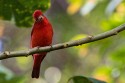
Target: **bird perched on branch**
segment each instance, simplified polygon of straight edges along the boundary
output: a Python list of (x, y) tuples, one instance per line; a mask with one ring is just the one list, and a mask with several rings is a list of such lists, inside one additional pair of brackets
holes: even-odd
[[(52, 25), (51, 24), (48, 20), (44, 15), (41, 10), (36, 10), (35, 12), (34, 10), (33, 17), (35, 21), (32, 29), (31, 36), (31, 40), (30, 44), (31, 48), (38, 47), (42, 47), (51, 45), (52, 41), (53, 33)], [(46, 55), (47, 53), (48, 52), (43, 52), (41, 53), (34, 54), (32, 55), (34, 60), (34, 61), (32, 73), (32, 78), (39, 78), (40, 68), (41, 63)]]

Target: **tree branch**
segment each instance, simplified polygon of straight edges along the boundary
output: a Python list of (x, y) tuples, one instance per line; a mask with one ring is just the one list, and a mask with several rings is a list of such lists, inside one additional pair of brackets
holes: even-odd
[(26, 56), (26, 57), (33, 54), (38, 53), (44, 52), (48, 52), (52, 51), (66, 48), (80, 45), (88, 43), (99, 40), (110, 37), (114, 35), (116, 35), (120, 32), (124, 30), (125, 30), (125, 24), (123, 24), (111, 30), (94, 36), (89, 36), (85, 38), (78, 40), (71, 41), (67, 42), (54, 45), (50, 46), (42, 47), (36, 47), (28, 50), (16, 51), (11, 52), (7, 51), (4, 52), (0, 54), (0, 60), (14, 57), (22, 57)]

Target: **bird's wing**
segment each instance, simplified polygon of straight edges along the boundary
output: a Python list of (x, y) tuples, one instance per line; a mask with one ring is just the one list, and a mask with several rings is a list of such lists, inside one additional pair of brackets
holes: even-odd
[(31, 33), (31, 38), (35, 27), (36, 22), (34, 22)]

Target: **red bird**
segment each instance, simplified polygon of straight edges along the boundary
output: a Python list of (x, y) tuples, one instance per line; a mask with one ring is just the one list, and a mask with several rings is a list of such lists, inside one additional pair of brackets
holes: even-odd
[[(36, 10), (33, 14), (33, 19), (34, 17), (35, 22), (33, 26), (33, 28), (31, 34), (31, 45), (30, 43), (31, 47), (31, 48), (38, 47), (42, 47), (51, 45), (52, 41), (53, 33), (52, 25), (51, 24), (48, 20), (43, 14), (40, 10)], [(41, 63), (45, 56), (46, 56), (47, 52), (45, 52), (41, 53), (33, 54), (34, 63), (33, 66), (32, 74), (32, 78), (39, 78), (40, 68)]]

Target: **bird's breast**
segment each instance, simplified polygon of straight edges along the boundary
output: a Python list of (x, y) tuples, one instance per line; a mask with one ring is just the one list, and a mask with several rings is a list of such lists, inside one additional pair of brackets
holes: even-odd
[(52, 27), (48, 25), (47, 26), (35, 28), (32, 34), (31, 42), (32, 40), (31, 44), (32, 42), (32, 47), (40, 46), (41, 47), (50, 45), (52, 42), (52, 38), (53, 34)]

